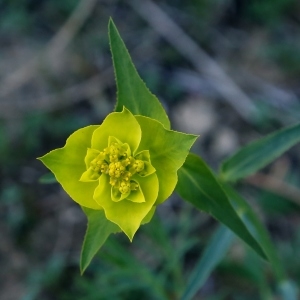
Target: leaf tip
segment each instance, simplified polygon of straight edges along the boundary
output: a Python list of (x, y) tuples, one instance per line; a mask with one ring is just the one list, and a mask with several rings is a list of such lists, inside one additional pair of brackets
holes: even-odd
[(36, 158), (36, 159), (42, 162), (43, 162), (43, 160), (45, 156), (46, 155), (39, 157)]
[(116, 27), (112, 18), (113, 17), (109, 17), (108, 28), (109, 33), (111, 33), (112, 30), (116, 30)]
[(82, 259), (81, 257), (80, 262), (80, 274), (82, 277), (85, 271), (88, 266), (88, 264), (84, 263), (86, 264), (83, 264)]

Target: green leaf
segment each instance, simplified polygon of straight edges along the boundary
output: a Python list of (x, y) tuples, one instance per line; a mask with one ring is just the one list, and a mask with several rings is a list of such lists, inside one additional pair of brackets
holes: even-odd
[(259, 220), (247, 202), (229, 186), (224, 186), (224, 189), (231, 203), (235, 209), (237, 213), (253, 236), (255, 238), (262, 248), (273, 268), (275, 272), (276, 277), (279, 282), (285, 279), (284, 269), (278, 257), (275, 247), (272, 242), (270, 238), (268, 233), (263, 225)]
[(233, 241), (235, 236), (232, 231), (227, 228), (221, 225), (216, 231), (209, 243), (205, 249), (202, 256), (196, 265), (190, 277), (186, 288), (182, 295), (181, 300), (188, 300), (193, 298), (193, 297), (206, 281), (207, 279), (214, 269), (227, 253), (228, 250)]
[(105, 214), (103, 210), (95, 210), (82, 207), (83, 210), (86, 215), (88, 220), (88, 224), (87, 229), (82, 247), (80, 265), (81, 274), (83, 274), (86, 269), (90, 263), (92, 259), (104, 243), (110, 234), (120, 232), (119, 227), (115, 224), (106, 219)]
[(138, 150), (148, 149), (151, 155), (151, 163), (156, 170), (159, 182), (159, 192), (156, 205), (161, 203), (169, 197), (173, 191), (176, 185), (178, 179), (177, 174), (178, 169), (182, 166), (188, 154), (191, 147), (197, 138), (197, 136), (165, 129), (160, 122), (143, 116), (135, 116), (140, 125), (143, 134)]
[(113, 60), (118, 92), (117, 103), (114, 111), (122, 111), (124, 105), (135, 115), (141, 115), (150, 117), (159, 121), (168, 129), (170, 128), (170, 122), (166, 113), (158, 99), (149, 90), (138, 74), (124, 43), (113, 21), (110, 18), (109, 25), (109, 35), (111, 51)]
[(266, 256), (262, 248), (249, 231), (232, 206), (222, 188), (217, 181), (213, 174), (201, 158), (193, 154), (189, 154), (182, 168), (178, 172), (178, 183), (176, 189), (182, 198), (191, 203), (196, 207), (212, 215), (216, 219), (228, 227), (244, 241), (258, 253), (261, 257), (266, 258)]
[(225, 182), (235, 181), (241, 178), (243, 178), (254, 173), (265, 166), (300, 141), (300, 124), (295, 125), (278, 131), (254, 142), (244, 147), (231, 157), (224, 162), (221, 167), (221, 177)]

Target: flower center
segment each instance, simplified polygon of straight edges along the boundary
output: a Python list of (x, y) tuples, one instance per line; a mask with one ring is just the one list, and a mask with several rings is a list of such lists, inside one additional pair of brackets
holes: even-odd
[(124, 195), (136, 190), (137, 190), (139, 184), (131, 179), (134, 174), (138, 174), (142, 175), (145, 165), (144, 161), (139, 159), (135, 159), (131, 154), (130, 148), (127, 144), (123, 144), (116, 142), (112, 142), (109, 146), (99, 153), (97, 157), (90, 162), (90, 167), (94, 172), (95, 177), (104, 174), (108, 174), (110, 178), (109, 182), (111, 186), (119, 190), (120, 193)]

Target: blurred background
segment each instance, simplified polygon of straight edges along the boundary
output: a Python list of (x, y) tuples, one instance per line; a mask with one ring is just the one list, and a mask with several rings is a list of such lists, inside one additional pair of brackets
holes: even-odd
[[(48, 171), (36, 158), (55, 148), (63, 146), (67, 137), (78, 128), (91, 124), (100, 124), (105, 116), (114, 109), (116, 91), (108, 42), (107, 27), (109, 16), (113, 18), (143, 79), (164, 105), (175, 129), (201, 135), (193, 149), (204, 158), (216, 172), (221, 161), (242, 146), (277, 129), (300, 121), (300, 2), (296, 0), (184, 0), (163, 1), (75, 0), (0, 0), (0, 165), (0, 300), (105, 299), (178, 299), (183, 290), (194, 267), (217, 224), (211, 217), (194, 209), (175, 195), (158, 209), (153, 221), (139, 230), (132, 245), (122, 234), (111, 237), (93, 261), (83, 277), (79, 274), (79, 255), (86, 227), (85, 215), (57, 184), (42, 184), (39, 179)], [(299, 172), (300, 154), (299, 144), (261, 172), (239, 183), (238, 188), (250, 203), (270, 232), (289, 277), (300, 286), (300, 176)], [(194, 299), (268, 299), (278, 299), (272, 269), (237, 239), (222, 262), (209, 278)]]

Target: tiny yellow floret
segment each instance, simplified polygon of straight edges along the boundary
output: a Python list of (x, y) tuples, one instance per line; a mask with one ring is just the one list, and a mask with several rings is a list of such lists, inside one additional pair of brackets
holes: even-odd
[(120, 185), (119, 190), (122, 194), (128, 194), (126, 193), (130, 192), (130, 183), (125, 181), (122, 181)]
[[(109, 176), (109, 183), (114, 189), (115, 187), (115, 192), (120, 193), (119, 195), (124, 195), (122, 199), (127, 198), (131, 191), (138, 191), (139, 185), (135, 180), (131, 180), (134, 175), (137, 174), (143, 176), (147, 173), (145, 169), (145, 162), (140, 159), (136, 159), (131, 155), (131, 151), (128, 144), (123, 144), (120, 142), (114, 142), (108, 142), (111, 144), (98, 154), (96, 158), (91, 161), (89, 165), (90, 169), (94, 172), (90, 172), (88, 176), (89, 176), (91, 180), (96, 180), (103, 174)], [(111, 139), (115, 139), (112, 136)]]

